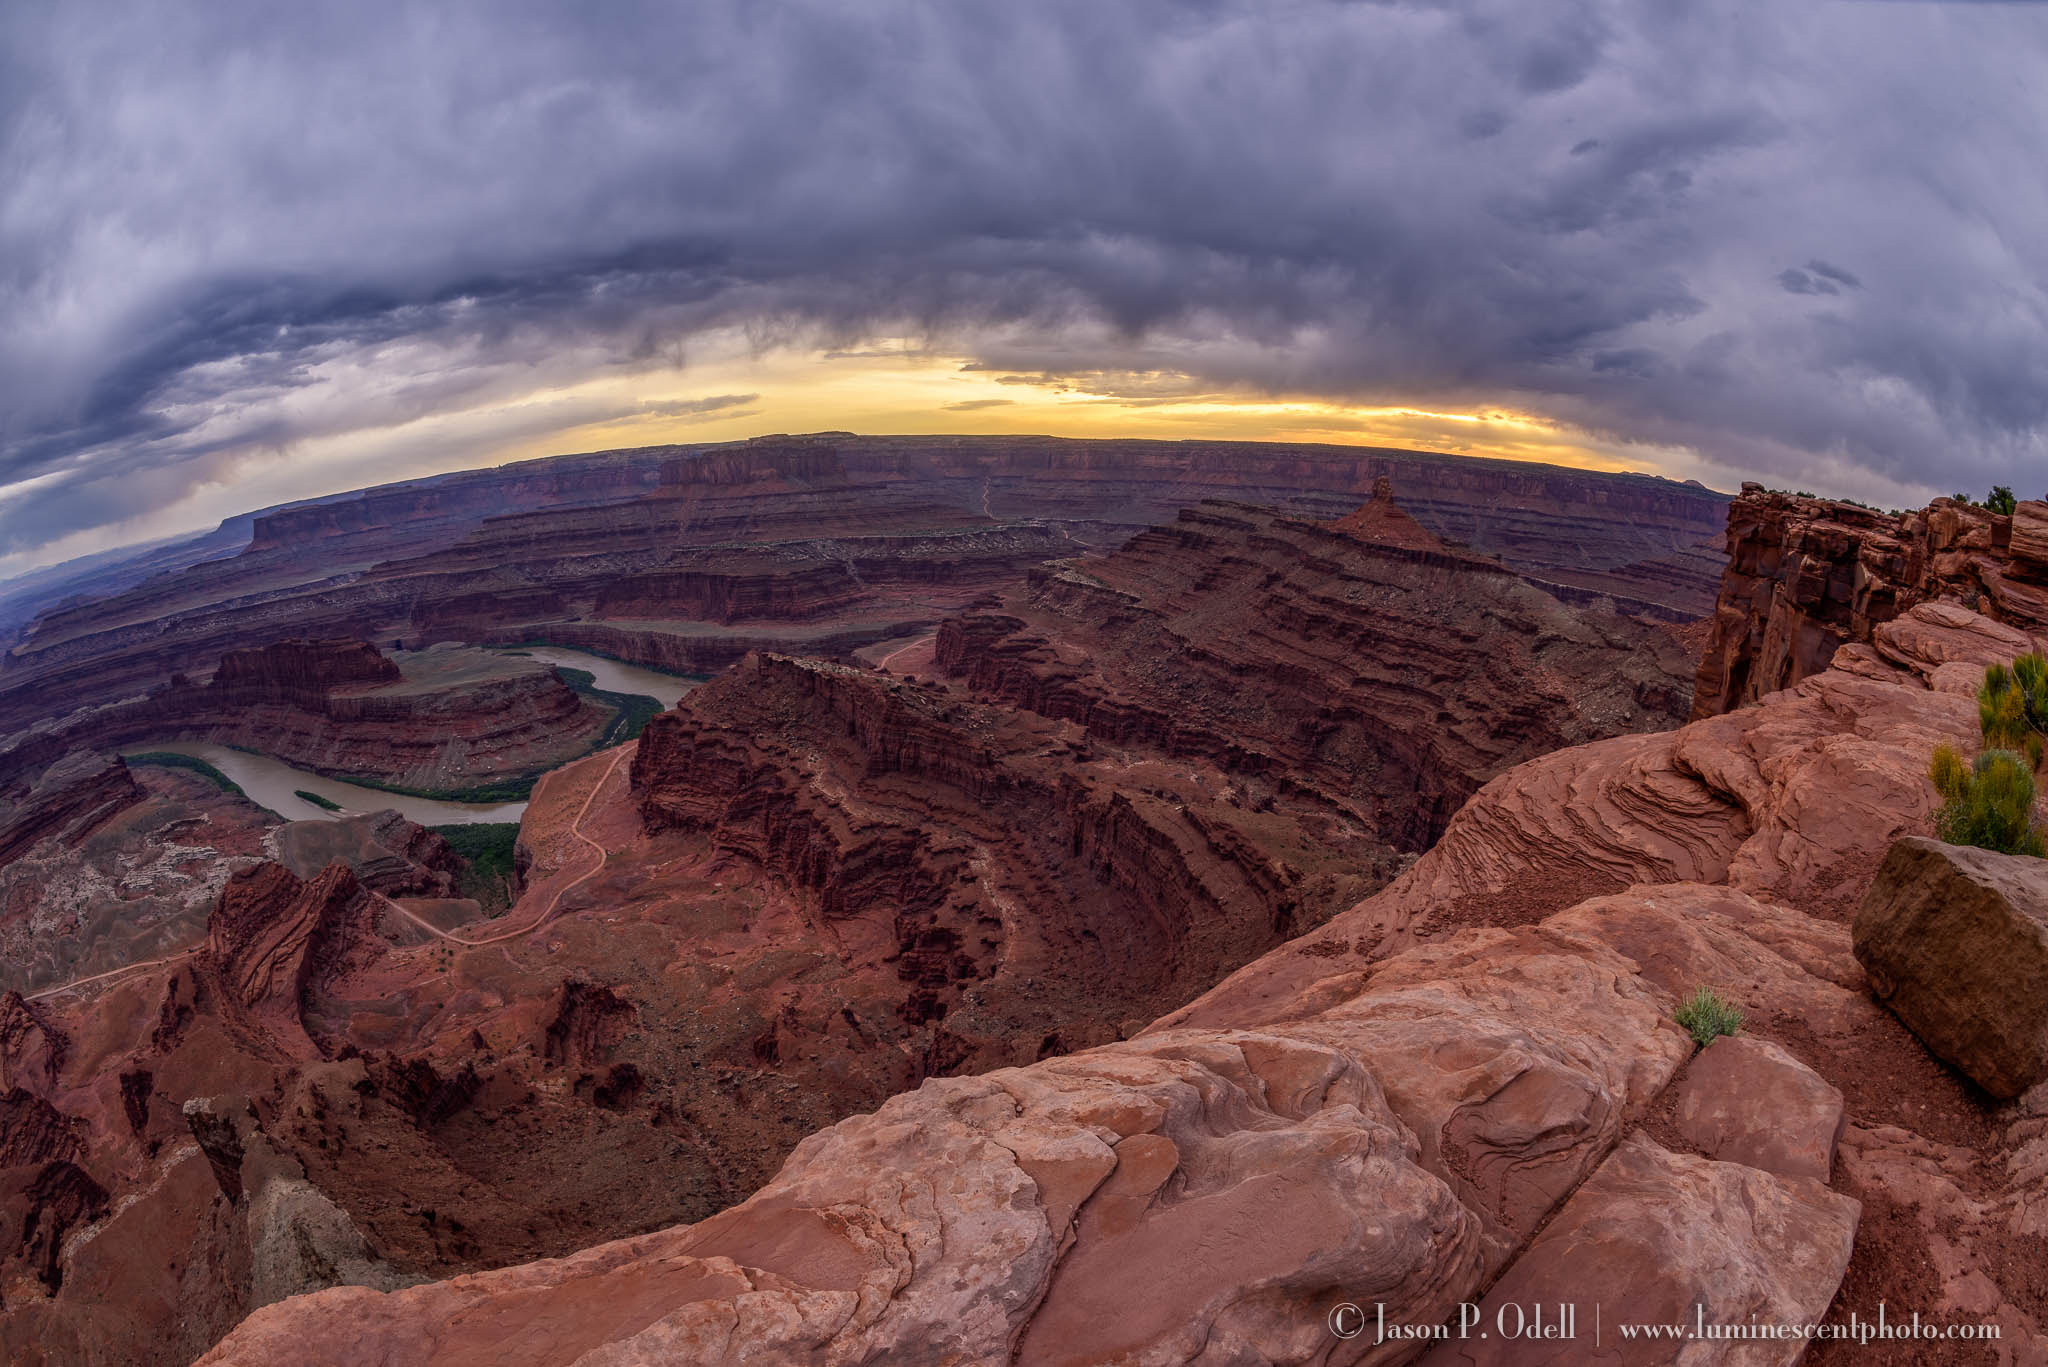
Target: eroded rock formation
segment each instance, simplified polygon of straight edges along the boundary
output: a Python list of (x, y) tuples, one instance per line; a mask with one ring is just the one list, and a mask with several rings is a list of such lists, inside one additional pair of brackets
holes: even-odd
[(1729, 511), (1728, 557), (1710, 639), (1700, 662), (1693, 715), (1702, 718), (1730, 710), (1825, 669), (1844, 643), (1872, 643), (1876, 628), (1919, 603), (1948, 600), (2005, 624), (2040, 633), (2048, 625), (2048, 504), (2025, 501), (2011, 517), (1944, 497), (1922, 511), (1891, 515), (1854, 504), (1796, 496), (1747, 484)]
[(248, 1012), (271, 1043), (299, 1057), (317, 1056), (318, 1048), (306, 1033), (303, 1015), (308, 992), (348, 968), (351, 960), (378, 953), (383, 946), (374, 933), (370, 900), (347, 865), (337, 862), (307, 883), (280, 864), (265, 862), (237, 872), (229, 881), (208, 924), (207, 941), (198, 958), (203, 970), (213, 976), (230, 1006)]
[(1102, 742), (1202, 757), (1262, 788), (1307, 791), (1404, 850), (1425, 849), (1479, 784), (1525, 758), (1606, 735), (1669, 726), (1686, 715), (1692, 660), (1666, 632), (1638, 621), (1568, 607), (1497, 562), (1449, 549), (1401, 510), (1385, 480), (1372, 502), (1328, 526), (1245, 505), (1208, 502), (1134, 538), (1115, 553), (1034, 572), (1028, 591), (992, 611), (950, 619), (939, 631), (937, 663), (980, 695), (1076, 724)]
[(19, 992), (10, 990), (0, 995), (0, 1087), (15, 1088), (25, 1084), (42, 1090), (52, 1086), (65, 1060), (69, 1045), (66, 1036), (51, 1022), (47, 1011), (25, 1000)]
[[(455, 646), (405, 652), (392, 659), (362, 640), (285, 640), (261, 647), (227, 653), (204, 683), (179, 675), (147, 697), (78, 711), (60, 721), (0, 741), (0, 776), (14, 775), (57, 754), (68, 764), (83, 762), (76, 747), (174, 740), (206, 741), (265, 753), (324, 773), (431, 790), (459, 789), (533, 775), (590, 749), (611, 719), (611, 710), (576, 693), (550, 667), (534, 660)], [(36, 809), (53, 810), (55, 804), (42, 799)]]
[[(1525, 763), (1485, 785), (1413, 869), (1356, 908), (1271, 953), (1132, 1039), (977, 1077), (939, 1078), (806, 1140), (769, 1185), (714, 1219), (544, 1262), (385, 1294), (335, 1289), (259, 1311), (206, 1360), (250, 1364), (311, 1342), (313, 1363), (381, 1355), (403, 1364), (457, 1361), (464, 1323), (547, 1327), (533, 1361), (945, 1361), (1191, 1360), (1202, 1349), (1249, 1361), (1367, 1361), (1368, 1343), (1331, 1341), (1325, 1316), (1339, 1299), (1389, 1299), (1427, 1323), (1457, 1301), (1600, 1300), (1605, 1319), (1683, 1320), (1693, 1303), (1718, 1320), (1819, 1321), (1846, 1275), (1857, 1297), (1997, 1325), (2020, 1358), (2048, 1346), (2035, 1271), (2047, 1247), (2048, 1169), (2039, 1107), (1992, 1114), (1865, 993), (1846, 920), (1894, 833), (1923, 829), (1933, 796), (1918, 777), (1933, 741), (1967, 737), (1976, 717), (1958, 676), (2011, 649), (2010, 629), (1947, 605), (1921, 604), (1837, 655), (1834, 666), (1755, 706), (1661, 736), (1622, 737)], [(1728, 1135), (1754, 1126), (1670, 1018), (1681, 996), (1712, 984), (1747, 1014), (1746, 1032), (1817, 1074), (1847, 1111), (1831, 1187)], [(1718, 1158), (1692, 1152), (1676, 1107), (1683, 1095), (1719, 1119)], [(900, 731), (899, 753), (927, 753), (927, 741)], [(1586, 898), (1588, 876), (1616, 890)]]
[[(1337, 906), (1356, 881), (1332, 874), (1329, 857), (1314, 862), (1301, 822), (1332, 823), (1298, 802), (1256, 811), (1226, 786), (1125, 753), (1095, 754), (1080, 727), (965, 701), (942, 690), (843, 665), (754, 655), (649, 724), (632, 763), (634, 795), (647, 828), (706, 834), (715, 848), (762, 868), (806, 900), (855, 972), (883, 974), (901, 984), (884, 1035), (926, 1028), (935, 1063), (947, 1070), (1016, 1061), (1019, 1047), (1067, 1049), (1116, 1037), (1120, 1021), (1146, 1018)], [(779, 1049), (771, 1026), (759, 1046), (772, 1060)], [(1370, 834), (1352, 824), (1351, 844), (1367, 848)]]
[(28, 992), (189, 948), (197, 938), (225, 880), (233, 871), (261, 856), (278, 819), (190, 771), (143, 765), (129, 768), (104, 755), (86, 763), (87, 786), (57, 785), (68, 798), (93, 793), (70, 820), (51, 821), (49, 809), (30, 802), (14, 808), (21, 830), (34, 830), (38, 837), (0, 868), (0, 983)]
[(18, 775), (0, 801), (0, 868), (11, 863), (45, 840), (74, 843), (114, 815), (144, 799), (144, 792), (118, 756), (85, 750), (66, 753), (40, 772)]
[(465, 863), (441, 835), (390, 810), (337, 818), (290, 822), (278, 828), (273, 838), (279, 861), (302, 879), (315, 878), (337, 860), (347, 865), (362, 886), (391, 897), (453, 898)]

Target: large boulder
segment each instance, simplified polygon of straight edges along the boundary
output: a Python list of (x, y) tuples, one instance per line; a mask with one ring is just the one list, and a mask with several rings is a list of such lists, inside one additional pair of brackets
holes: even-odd
[(1791, 1365), (1804, 1354), (1804, 1341), (1699, 1341), (1624, 1339), (1618, 1324), (1807, 1324), (1821, 1321), (1849, 1264), (1861, 1207), (1809, 1178), (1784, 1178), (1750, 1167), (1669, 1152), (1638, 1131), (1614, 1151), (1481, 1302), (1458, 1322), (1468, 1336), (1440, 1344), (1423, 1362), (1425, 1367), (1539, 1367), (1581, 1362)]
[(1892, 846), (1869, 889), (1853, 924), (1853, 948), (1879, 998), (1933, 1051), (2001, 1100), (2016, 1097), (2048, 1075), (2048, 861), (1907, 837)]
[(1844, 1099), (1841, 1092), (1774, 1043), (1746, 1037), (1716, 1039), (1692, 1063), (1676, 1088), (1676, 1123), (1681, 1134), (1706, 1157), (1740, 1163), (1785, 1176), (1807, 1177), (1824, 1183), (1830, 1179), (1835, 1150), (1844, 1126)]
[(1369, 1345), (1333, 1345), (1325, 1324), (1333, 1304), (1368, 1292), (1400, 1322), (1440, 1323), (1482, 1284), (1480, 1220), (1418, 1160), (1418, 1146), (1371, 1073), (1334, 1049), (1258, 1032), (1178, 1032), (974, 1077), (939, 1078), (803, 1141), (774, 1181), (745, 1202), (703, 1222), (618, 1241), (573, 1255), (387, 1293), (340, 1287), (261, 1309), (203, 1359), (208, 1364), (423, 1367), (490, 1362), (606, 1364), (926, 1364), (1360, 1361)]

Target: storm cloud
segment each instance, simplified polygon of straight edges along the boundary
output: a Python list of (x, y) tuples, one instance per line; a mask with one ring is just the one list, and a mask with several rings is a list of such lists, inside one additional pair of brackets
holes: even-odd
[[(2007, 482), (2038, 495), (2048, 483), (2048, 184), (2036, 173), (2048, 111), (2048, 6), (1825, 1), (1812, 5), (1504, 0), (1476, 4), (1050, 0), (1029, 5), (753, 0), (652, 5), (29, 4), (0, 9), (0, 554), (123, 521), (357, 431), (504, 403), (488, 433), (542, 433), (614, 415), (594, 400), (531, 401), (594, 375), (689, 367), (693, 338), (733, 328), (762, 346), (848, 347), (905, 336), (1029, 383), (1090, 382), (1091, 392), (1318, 396), (1353, 404), (1513, 405), (1609, 441), (1689, 451), (1696, 471), (1879, 496)], [(739, 413), (752, 394), (672, 401), (673, 415)]]

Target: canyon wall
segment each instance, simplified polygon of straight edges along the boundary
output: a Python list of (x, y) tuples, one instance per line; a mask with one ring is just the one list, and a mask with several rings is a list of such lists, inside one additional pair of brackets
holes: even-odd
[(611, 709), (577, 695), (549, 666), (527, 659), (453, 647), (403, 653), (394, 660), (361, 640), (287, 640), (227, 654), (204, 683), (179, 675), (147, 697), (78, 711), (56, 723), (20, 732), (0, 743), (0, 777), (31, 771), (77, 749), (169, 740), (199, 740), (254, 750), (327, 774), (432, 790), (450, 790), (520, 778), (554, 766), (592, 747), (611, 719)]
[(949, 618), (938, 635), (937, 664), (982, 696), (1077, 724), (1103, 742), (1206, 757), (1227, 771), (1316, 794), (1404, 850), (1426, 849), (1464, 800), (1490, 777), (1524, 758), (1615, 732), (1669, 726), (1686, 715), (1692, 660), (1668, 632), (1632, 619), (1568, 607), (1495, 560), (1451, 549), (1404, 512), (1384, 479), (1374, 499), (1337, 522), (1322, 524), (1242, 504), (1207, 501), (1111, 553), (1040, 570), (998, 609)]
[(0, 727), (13, 729), (58, 710), (141, 694), (236, 650), (291, 637), (353, 637), (376, 643), (562, 637), (616, 617), (640, 638), (678, 634), (686, 645), (645, 640), (641, 655), (715, 657), (719, 632), (788, 622), (882, 638), (928, 627), (990, 587), (1018, 583), (1032, 565), (1117, 541), (1204, 497), (1238, 497), (1325, 519), (1346, 513), (1390, 474), (1422, 523), (1541, 582), (1559, 597), (1606, 598), (1644, 616), (1691, 618), (1709, 610), (1725, 499), (1707, 490), (1657, 479), (1368, 448), (1016, 438), (861, 438), (832, 435), (567, 457), (390, 486), (255, 516), (243, 550), (156, 575), (121, 591), (45, 611), (0, 662)]
[(717, 850), (762, 869), (801, 898), (842, 945), (867, 947), (846, 957), (853, 974), (882, 974), (898, 983), (884, 1039), (931, 1026), (919, 1048), (939, 1071), (990, 1065), (1115, 1037), (1123, 1021), (1142, 1019), (1333, 909), (1358, 880), (1328, 876), (1331, 861), (1290, 862), (1286, 810), (1253, 811), (1231, 787), (1093, 752), (1078, 728), (955, 699), (940, 689), (828, 663), (757, 654), (650, 722), (632, 761), (633, 792), (646, 829), (703, 833)]
[[(204, 1359), (210, 1367), (263, 1362), (285, 1350), (310, 1363), (456, 1364), (477, 1347), (473, 1324), (546, 1323), (546, 1343), (521, 1340), (520, 1360), (850, 1363), (1157, 1361), (1516, 1363), (1529, 1345), (1336, 1338), (1331, 1319), (1345, 1303), (1384, 1304), (1390, 1321), (1434, 1326), (1475, 1302), (1483, 1319), (1538, 1300), (1576, 1302), (1582, 1320), (1669, 1322), (1686, 1306), (1711, 1323), (1835, 1323), (1879, 1299), (1938, 1321), (1993, 1324), (2016, 1362), (2048, 1352), (2048, 1307), (2039, 1290), (2048, 1181), (2039, 1106), (1992, 1112), (1865, 993), (1845, 919), (1894, 836), (1925, 830), (1934, 795), (1917, 777), (1931, 746), (1974, 734), (1975, 704), (1962, 676), (2041, 640), (1950, 600), (1915, 605), (1838, 652), (1834, 665), (1752, 706), (1663, 733), (1615, 737), (1525, 762), (1487, 783), (1410, 871), (1345, 914), (1267, 954), (1132, 1038), (974, 1077), (940, 1077), (806, 1139), (765, 1188), (712, 1218), (537, 1263), (390, 1292), (340, 1287), (258, 1311)], [(831, 716), (880, 757), (972, 786), (1000, 773), (918, 724), (842, 694), (837, 674), (818, 676)], [(748, 841), (796, 830), (712, 779), (716, 800), (688, 797), (673, 815)], [(1742, 1035), (1699, 1051), (1671, 1016), (1700, 984), (1714, 985), (1745, 1013)], [(1820, 1362), (1925, 1360), (1917, 1342), (1813, 1347)], [(841, 821), (864, 820), (851, 792), (834, 799)], [(791, 858), (831, 880), (834, 862)]]
[(1825, 669), (1840, 646), (1850, 642), (1870, 643), (1875, 628), (1921, 602), (1950, 599), (1997, 620), (2035, 631), (2048, 623), (2048, 502), (2023, 501), (2010, 517), (1945, 497), (1921, 511), (1893, 515), (1853, 504), (1803, 497), (1747, 484), (1729, 511), (1727, 564), (1697, 680), (1693, 716), (1723, 713)]
[[(415, 513), (453, 529), (475, 506), (441, 501), (300, 509), (264, 530), (236, 602), (174, 602), (162, 633), (101, 604), (27, 652), (73, 679), (111, 642), (113, 686), (161, 667), (192, 643), (276, 630), (297, 608), (378, 624), (374, 640), (536, 635), (669, 664), (711, 658), (731, 667), (625, 746), (572, 761), (538, 783), (516, 844), (522, 894), (499, 918), (450, 898), (445, 860), (426, 842), (346, 823), (297, 823), (228, 849), (227, 832), (136, 827), (163, 855), (220, 876), (205, 937), (23, 1004), (24, 1144), (72, 1134), (77, 1180), (0, 1200), (0, 1217), (68, 1221), (40, 1291), (8, 1296), (0, 1351), (183, 1362), (264, 1300), (329, 1285), (373, 1297), (432, 1276), (496, 1292), (491, 1270), (629, 1235), (728, 1257), (773, 1293), (818, 1271), (841, 1312), (851, 1276), (905, 1334), (877, 1339), (839, 1313), (848, 1360), (957, 1347), (950, 1314), (1034, 1359), (1067, 1353), (1134, 1299), (1118, 1268), (1167, 1268), (1179, 1287), (1117, 1352), (1184, 1336), (1266, 1352), (1269, 1337), (1336, 1284), (1382, 1285), (1415, 1314), (1484, 1289), (1579, 1178), (1712, 1179), (1698, 1214), (1758, 1267), (1789, 1250), (1741, 1244), (1740, 1209), (1811, 1210), (1840, 1234), (1840, 1202), (1634, 1144), (1627, 1131), (1682, 1060), (1663, 997), (1619, 957), (1519, 945), (1406, 963), (1348, 1018), (1143, 1037), (1147, 1024), (1390, 886), (1469, 793), (1542, 748), (1668, 724), (1685, 708), (1686, 662), (1668, 631), (1608, 609), (1654, 606), (1646, 562), (1684, 578), (1706, 493), (1660, 481), (1420, 460), (1419, 503), (1472, 501), (1475, 532), (1518, 544), (1515, 564), (1446, 541), (1379, 488), (1399, 454), (1145, 443), (850, 441), (827, 437), (651, 458), (629, 498), (500, 510), (403, 557), (351, 559)], [(429, 681), (357, 641), (254, 654), (151, 695), (216, 721), (283, 708), (333, 731), (427, 719)], [(1015, 1274), (991, 1303), (954, 1263), (993, 1218)], [(1126, 519), (1208, 494), (1278, 491), (1296, 511), (1211, 502), (1129, 539)], [(901, 640), (890, 672), (779, 651)], [(874, 1239), (852, 1252), (814, 1238), (825, 1197)], [(374, 1307), (331, 1343), (358, 1357), (388, 1311)], [(266, 577), (296, 540), (326, 578)], [(516, 726), (530, 707), (468, 699), (465, 713)], [(713, 1348), (678, 1331), (655, 1356), (714, 1361)], [(868, 1214), (890, 1186), (930, 1218)], [(666, 1272), (651, 1278), (648, 1326), (674, 1308)], [(1348, 970), (1343, 951), (1317, 951), (1311, 969)], [(41, 1029), (90, 1048), (38, 1048)]]

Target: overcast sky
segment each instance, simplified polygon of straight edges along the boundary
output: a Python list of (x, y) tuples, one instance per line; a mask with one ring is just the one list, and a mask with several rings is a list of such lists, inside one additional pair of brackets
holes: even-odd
[(1314, 413), (1329, 432), (1418, 443), (1490, 414), (1464, 449), (1540, 431), (1519, 455), (1555, 448), (1731, 487), (1742, 476), (1885, 501), (2001, 483), (2048, 492), (2048, 6), (1887, 0), (1373, 3), (1086, 0), (647, 4), (8, 3), (0, 7), (0, 571), (204, 522), (230, 511), (394, 477), (596, 444), (834, 426), (1044, 430), (1301, 435), (1273, 414)]

